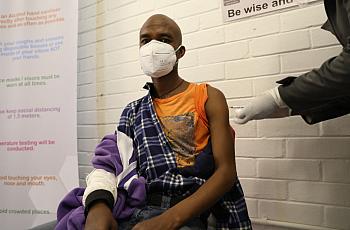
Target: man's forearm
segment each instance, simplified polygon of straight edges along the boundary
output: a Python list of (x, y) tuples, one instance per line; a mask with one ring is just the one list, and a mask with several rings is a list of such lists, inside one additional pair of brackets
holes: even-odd
[(180, 227), (189, 220), (193, 218), (198, 216), (206, 210), (213, 206), (223, 195), (231, 189), (236, 179), (236, 174), (232, 167), (221, 167), (217, 169), (214, 173), (196, 192), (173, 207), (165, 212), (172, 215), (174, 219)]
[(87, 216), (85, 225), (84, 229), (86, 230), (105, 229), (117, 229), (117, 223), (113, 216), (112, 212), (108, 206), (103, 202), (98, 202), (92, 206), (90, 211)]

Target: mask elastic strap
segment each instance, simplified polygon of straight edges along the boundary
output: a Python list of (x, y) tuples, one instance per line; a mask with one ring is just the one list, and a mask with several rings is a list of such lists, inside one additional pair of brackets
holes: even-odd
[[(183, 45), (182, 44), (180, 45), (179, 46), (174, 52), (176, 55), (176, 53)], [(178, 58), (175, 63), (175, 65), (178, 64)]]
[(182, 44), (180, 45), (179, 46), (174, 52), (176, 53), (182, 46)]

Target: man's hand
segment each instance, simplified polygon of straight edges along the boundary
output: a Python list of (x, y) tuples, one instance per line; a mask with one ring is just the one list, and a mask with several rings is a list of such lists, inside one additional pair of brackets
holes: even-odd
[(103, 202), (99, 202), (92, 206), (88, 213), (85, 225), (85, 230), (116, 230), (117, 228), (117, 223), (115, 219), (114, 219), (111, 211), (108, 206), (104, 203)]
[(175, 230), (180, 228), (182, 226), (176, 221), (177, 217), (170, 215), (169, 210), (160, 215), (147, 220), (141, 222), (134, 226), (135, 227), (131, 230)]
[(268, 91), (261, 95), (256, 97), (247, 105), (242, 108), (234, 108), (234, 116), (233, 121), (238, 124), (244, 124), (251, 120), (256, 120), (268, 118), (280, 118), (289, 116), (289, 107), (280, 107), (277, 103), (275, 97), (272, 95), (277, 91), (272, 90)]

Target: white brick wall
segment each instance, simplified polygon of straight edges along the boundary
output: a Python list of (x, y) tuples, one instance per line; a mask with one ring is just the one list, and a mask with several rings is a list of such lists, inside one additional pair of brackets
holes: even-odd
[(262, 37), (251, 40), (251, 52), (252, 56), (261, 56), (287, 52), (307, 49), (311, 47), (310, 41), (309, 34), (308, 30), (303, 30), (299, 31), (295, 31), (267, 36)]
[[(208, 82), (222, 91), (227, 98), (229, 105), (242, 105), (248, 102), (251, 98), (276, 85), (275, 81), (286, 76), (294, 76), (318, 67), (327, 58), (337, 55), (342, 50), (336, 39), (331, 34), (320, 29), (321, 24), (327, 19), (321, 0), (303, 8), (298, 7), (226, 23), (223, 23), (219, 0), (204, 1), (198, 0), (85, 0), (80, 2), (79, 10), (78, 87), (78, 148), (80, 181), (81, 185), (85, 185), (84, 179), (91, 169), (90, 162), (96, 145), (105, 134), (113, 132), (123, 107), (129, 102), (145, 94), (141, 88), (148, 78), (143, 75), (138, 62), (138, 32), (143, 22), (154, 13), (162, 13), (174, 18), (182, 29), (183, 35), (183, 44), (187, 50), (186, 54), (180, 62), (180, 75), (189, 81)], [(293, 223), (322, 229), (350, 229), (350, 115), (311, 126), (298, 117), (271, 120), (253, 121), (243, 125), (232, 124), (237, 133), (236, 146), (236, 155), (237, 169), (247, 200), (250, 216), (256, 219)]]
[(349, 218), (350, 214), (350, 210), (349, 208), (333, 207), (326, 207), (325, 210), (325, 225), (329, 227), (332, 227), (340, 229), (350, 229), (350, 223)]
[(323, 222), (324, 211), (322, 205), (317, 205), (302, 203), (287, 202), (277, 201), (273, 201), (261, 200), (258, 205), (259, 213), (259, 217), (263, 218), (267, 218), (267, 219), (280, 221), (291, 222), (300, 224), (322, 226)]
[(349, 193), (350, 195), (350, 185), (348, 184), (325, 183), (315, 182), (296, 181), (289, 183), (289, 196), (290, 200), (316, 203), (333, 205), (350, 206)]
[(241, 183), (244, 189), (245, 195), (248, 197), (260, 198), (264, 199), (285, 200), (287, 199), (288, 191), (288, 189), (287, 182), (282, 180), (270, 180), (250, 179), (241, 179)]

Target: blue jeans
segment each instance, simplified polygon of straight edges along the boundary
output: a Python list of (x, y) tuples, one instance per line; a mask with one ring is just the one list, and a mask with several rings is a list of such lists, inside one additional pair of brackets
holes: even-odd
[[(167, 209), (163, 208), (154, 206), (147, 206), (145, 207), (140, 209), (136, 209), (133, 214), (128, 220), (124, 221), (119, 221), (118, 224), (118, 229), (123, 230), (129, 230), (133, 228), (136, 224), (143, 221), (159, 215), (163, 213)], [(180, 230), (206, 230), (207, 228), (206, 224), (203, 223), (201, 219), (197, 217), (188, 222), (185, 226), (181, 227)]]

